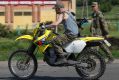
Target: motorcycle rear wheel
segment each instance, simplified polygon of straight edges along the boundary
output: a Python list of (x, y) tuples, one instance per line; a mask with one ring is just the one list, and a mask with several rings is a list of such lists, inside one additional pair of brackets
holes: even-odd
[[(77, 57), (77, 61), (80, 61), (82, 63), (86, 63), (88, 67), (81, 67), (77, 65), (75, 67), (76, 70), (79, 75), (80, 77), (81, 75), (81, 78), (88, 80), (94, 80), (100, 78), (104, 73), (106, 68), (106, 64), (104, 59), (97, 50), (92, 49), (88, 48), (86, 49), (84, 49), (81, 54), (80, 53)], [(98, 67), (100, 68), (95, 72), (93, 74), (93, 71)]]

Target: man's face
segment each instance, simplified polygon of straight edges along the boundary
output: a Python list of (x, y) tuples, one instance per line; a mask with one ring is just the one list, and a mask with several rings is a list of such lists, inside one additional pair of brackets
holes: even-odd
[(60, 14), (61, 12), (60, 8), (56, 8), (56, 10), (55, 8), (56, 14)]
[(93, 7), (92, 5), (92, 10), (94, 11), (98, 11), (99, 7), (98, 9), (98, 5), (94, 5)]

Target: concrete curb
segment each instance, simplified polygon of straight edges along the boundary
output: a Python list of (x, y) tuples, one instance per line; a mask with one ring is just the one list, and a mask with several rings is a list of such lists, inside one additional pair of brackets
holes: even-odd
[(115, 59), (113, 63), (119, 63), (119, 59)]

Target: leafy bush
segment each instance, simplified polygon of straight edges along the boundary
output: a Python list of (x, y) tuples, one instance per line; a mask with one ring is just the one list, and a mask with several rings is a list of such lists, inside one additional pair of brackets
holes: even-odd
[(0, 25), (0, 37), (6, 37), (7, 35), (7, 34), (11, 33), (11, 32), (8, 26), (1, 24)]
[(31, 34), (30, 30), (29, 30), (27, 25), (26, 29), (22, 29), (21, 31), (21, 29), (17, 30), (18, 29), (14, 30), (10, 30), (9, 26), (8, 26), (1, 24), (0, 25), (0, 37), (10, 38), (14, 38), (14, 37), (22, 35)]

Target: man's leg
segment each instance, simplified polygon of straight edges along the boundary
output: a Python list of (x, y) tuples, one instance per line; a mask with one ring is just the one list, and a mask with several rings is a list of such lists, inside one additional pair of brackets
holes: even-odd
[(63, 51), (62, 46), (64, 44), (67, 42), (68, 42), (68, 40), (66, 36), (64, 35), (60, 36), (60, 35), (56, 37), (53, 41), (53, 45), (57, 54), (59, 57), (56, 63), (54, 64), (60, 64), (67, 63), (67, 60), (65, 59), (65, 55), (67, 55), (67, 53)]
[(108, 58), (108, 63), (110, 63), (114, 61), (113, 55), (112, 54), (108, 47), (106, 45), (102, 44), (100, 47), (106, 54)]
[[(100, 47), (106, 54), (109, 60), (108, 59), (108, 63), (110, 63), (114, 61), (113, 55), (112, 54), (108, 47), (106, 45), (102, 44)], [(99, 28), (93, 28), (92, 32), (92, 36), (102, 36), (101, 31)], [(95, 47), (97, 48), (98, 51), (99, 49), (99, 47)], [(105, 38), (105, 37), (104, 36), (104, 38)]]
[(69, 54), (65, 52), (64, 53), (62, 46), (69, 42), (73, 41), (75, 37), (76, 39), (77, 35), (73, 35), (69, 33), (65, 33), (67, 34), (63, 34), (61, 37), (61, 35), (57, 36), (54, 40), (54, 46), (56, 51), (60, 57), (57, 63), (61, 64), (59, 63), (65, 63), (66, 62), (65, 55)]
[(57, 53), (58, 57), (57, 62), (54, 64), (60, 64), (67, 63), (67, 61), (65, 57), (65, 55), (66, 55), (68, 54), (64, 52), (62, 48), (63, 47), (57, 46), (59, 45), (54, 45), (56, 53)]

